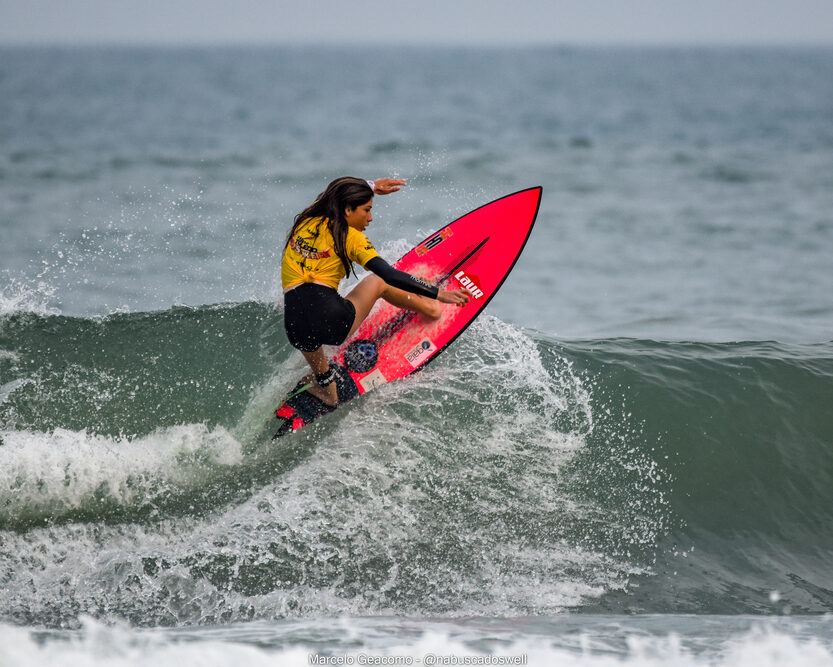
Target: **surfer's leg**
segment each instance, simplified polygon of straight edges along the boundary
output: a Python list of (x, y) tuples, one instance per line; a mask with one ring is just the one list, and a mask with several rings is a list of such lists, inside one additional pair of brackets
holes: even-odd
[(369, 275), (360, 281), (346, 297), (355, 307), (356, 313), (354, 323), (348, 335), (351, 336), (368, 315), (378, 299), (383, 298), (394, 306), (411, 310), (424, 315), (432, 319), (438, 319), (442, 311), (442, 307), (439, 301), (416, 295), (390, 286), (383, 280), (375, 275)]
[(313, 372), (313, 376), (310, 380), (312, 384), (308, 391), (328, 405), (337, 405), (338, 401), (338, 395), (335, 381), (323, 387), (318, 384), (315, 379), (315, 375), (326, 373), (329, 369), (329, 361), (323, 351), (323, 348), (319, 347), (316, 351), (312, 352), (301, 351), (303, 355), (309, 364)]

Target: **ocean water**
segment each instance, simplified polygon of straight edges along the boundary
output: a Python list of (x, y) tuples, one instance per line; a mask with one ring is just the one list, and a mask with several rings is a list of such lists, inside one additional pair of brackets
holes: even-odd
[[(2, 665), (250, 664), (833, 665), (833, 49), (121, 49), (0, 49), (0, 661)], [(542, 184), (545, 197), (530, 241), (509, 279), (478, 321), (423, 373), (380, 389), (276, 445), (271, 411), (305, 366), (283, 333), (278, 266), (289, 222), (334, 176), (403, 176), (407, 189), (376, 201), (369, 234), (390, 261), (438, 227), (477, 206), (522, 188)]]

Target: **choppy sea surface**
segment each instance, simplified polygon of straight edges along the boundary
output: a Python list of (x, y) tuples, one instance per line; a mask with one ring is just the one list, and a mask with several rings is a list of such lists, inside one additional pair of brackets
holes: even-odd
[[(149, 49), (0, 48), (0, 664), (296, 664), (833, 665), (833, 49)], [(422, 373), (381, 388), (275, 446), (271, 412), (305, 366), (283, 333), (278, 267), (290, 220), (335, 176), (403, 176), (407, 189), (376, 201), (369, 234), (390, 261), (445, 223), (478, 206), (525, 187), (543, 185), (543, 202), (531, 240), (508, 281), (476, 323)]]

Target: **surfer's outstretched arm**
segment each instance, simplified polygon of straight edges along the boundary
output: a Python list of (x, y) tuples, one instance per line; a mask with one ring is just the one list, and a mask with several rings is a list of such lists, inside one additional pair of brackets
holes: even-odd
[[(397, 290), (423, 297), (461, 306), (471, 300), (468, 292), (464, 290), (443, 290), (413, 275), (394, 268), (380, 257), (374, 257), (366, 263), (365, 267), (372, 271), (384, 281), (388, 286)], [(400, 307), (418, 310), (414, 308), (409, 304), (405, 304)], [(381, 296), (389, 300), (386, 293)]]

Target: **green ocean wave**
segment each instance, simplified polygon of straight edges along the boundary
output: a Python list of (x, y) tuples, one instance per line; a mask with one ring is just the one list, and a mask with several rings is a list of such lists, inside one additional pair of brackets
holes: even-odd
[[(0, 535), (0, 566), (10, 618), (60, 624), (82, 612), (102, 617), (117, 614), (140, 624), (205, 623), (326, 613), (535, 614), (563, 611), (771, 613), (774, 607), (812, 613), (832, 609), (823, 577), (830, 538), (831, 475), (833, 344), (795, 346), (769, 342), (714, 344), (622, 339), (561, 341), (484, 316), (426, 371), (372, 393), (277, 447), (270, 440), (274, 404), (303, 371), (303, 362), (286, 342), (279, 308), (249, 302), (93, 318), (17, 313), (0, 318)], [(65, 569), (91, 583), (88, 591), (56, 585)]]

